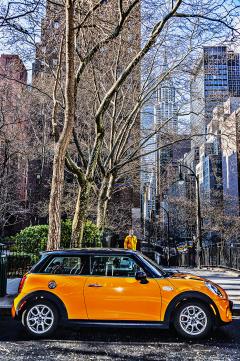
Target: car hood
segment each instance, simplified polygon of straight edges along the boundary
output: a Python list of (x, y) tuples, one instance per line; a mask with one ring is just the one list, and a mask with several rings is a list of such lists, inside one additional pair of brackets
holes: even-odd
[(196, 275), (195, 275), (188, 273), (174, 273), (169, 276), (169, 279), (174, 280), (178, 279), (183, 280), (192, 280), (201, 281), (205, 281), (207, 280), (203, 278)]
[(222, 294), (224, 298), (228, 298), (226, 292), (222, 287), (208, 279), (200, 277), (196, 275), (189, 273), (183, 273), (177, 272), (179, 273), (173, 273), (169, 274), (168, 279), (168, 280), (177, 290), (182, 292), (185, 291), (199, 291), (209, 295), (211, 298), (216, 297), (211, 291), (207, 288), (205, 282), (209, 282), (216, 285), (221, 291)]
[(192, 291), (196, 291), (209, 294), (207, 287), (206, 289), (205, 281), (205, 279), (193, 274), (189, 273), (174, 273), (170, 275), (169, 274), (168, 279), (169, 283), (179, 292)]

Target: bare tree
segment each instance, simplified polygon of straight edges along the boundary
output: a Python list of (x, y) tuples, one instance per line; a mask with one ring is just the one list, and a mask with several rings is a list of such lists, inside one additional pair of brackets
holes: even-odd
[[(64, 163), (76, 177), (79, 187), (73, 224), (72, 239), (72, 246), (81, 246), (84, 223), (87, 213), (90, 194), (95, 185), (100, 188), (99, 199), (99, 218), (103, 213), (103, 221), (98, 218), (98, 225), (104, 224), (107, 204), (112, 192), (112, 184), (123, 175), (130, 164), (137, 164), (147, 141), (156, 134), (156, 130), (139, 142), (138, 134), (134, 140), (139, 120), (139, 111), (144, 101), (143, 97), (131, 99), (121, 120), (121, 109), (125, 104), (126, 90), (132, 76), (138, 78), (139, 68), (155, 46), (161, 49), (158, 55), (163, 53), (161, 47), (178, 48), (177, 56), (182, 55), (171, 67), (172, 71), (178, 71), (177, 67), (187, 55), (189, 63), (193, 59), (196, 49), (200, 44), (215, 39), (223, 39), (223, 29), (227, 29), (224, 34), (235, 36), (235, 24), (237, 8), (233, 1), (229, 1), (227, 9), (221, 1), (208, 1), (202, 0), (200, 6), (197, 0), (187, 5), (182, 0), (161, 4), (157, 1), (143, 4), (139, 0), (131, 1), (88, 2), (84, 1), (70, 0), (65, 2), (60, 1), (47, 3), (47, 9), (51, 11), (52, 21), (60, 24), (57, 37), (46, 28), (47, 41), (52, 43), (51, 56), (47, 59), (52, 65), (54, 52), (58, 51), (60, 55), (57, 60), (57, 70), (53, 65), (47, 75), (49, 82), (48, 90), (42, 89), (52, 100), (52, 130), (55, 137), (52, 185), (49, 210), (50, 228), (48, 249), (58, 248), (60, 241), (60, 224), (62, 195), (64, 183)], [(136, 43), (138, 48), (129, 58), (118, 60), (124, 46), (121, 45), (129, 34), (129, 29), (134, 29), (134, 35), (139, 34), (140, 19), (138, 15), (140, 10), (140, 4), (148, 10), (142, 18), (143, 32), (141, 45), (138, 38)], [(29, 43), (33, 44), (35, 39), (31, 34), (5, 21), (7, 28), (21, 35)], [(113, 67), (115, 75), (103, 81), (99, 74), (104, 73), (104, 61), (107, 69)], [(168, 140), (169, 144), (180, 140), (178, 136), (175, 140), (169, 136)], [(73, 152), (72, 136), (78, 152)], [(30, 17), (31, 25), (36, 19), (32, 13)], [(87, 107), (82, 106), (88, 94)], [(52, 45), (58, 42), (58, 48)], [(140, 91), (136, 87), (135, 95)], [(5, 14), (3, 19), (9, 19)], [(83, 134), (80, 140), (78, 134)], [(21, 11), (18, 16), (25, 13)], [(135, 22), (136, 26), (131, 25)]]

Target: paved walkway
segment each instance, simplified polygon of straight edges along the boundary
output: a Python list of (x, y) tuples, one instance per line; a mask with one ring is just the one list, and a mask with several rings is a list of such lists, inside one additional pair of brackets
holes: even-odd
[(13, 300), (17, 293), (20, 280), (20, 278), (17, 278), (13, 279), (8, 279), (7, 284), (7, 295), (4, 297), (0, 297), (0, 308), (3, 309), (7, 308), (11, 308)]

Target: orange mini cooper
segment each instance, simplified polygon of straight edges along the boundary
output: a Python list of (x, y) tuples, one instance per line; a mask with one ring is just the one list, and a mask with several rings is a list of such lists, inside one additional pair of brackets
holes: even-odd
[(232, 305), (223, 289), (208, 280), (189, 274), (166, 272), (149, 258), (139, 252), (130, 250), (112, 249), (76, 249), (74, 250), (61, 250), (44, 253), (41, 259), (23, 278), (20, 283), (18, 296), (15, 298), (12, 310), (12, 316), (16, 319), (21, 319), (23, 325), (30, 334), (36, 337), (44, 337), (51, 334), (60, 323), (69, 322), (77, 323), (82, 327), (143, 327), (165, 329), (172, 325), (180, 335), (189, 338), (198, 338), (206, 336), (214, 326), (228, 324), (232, 319), (231, 309)]

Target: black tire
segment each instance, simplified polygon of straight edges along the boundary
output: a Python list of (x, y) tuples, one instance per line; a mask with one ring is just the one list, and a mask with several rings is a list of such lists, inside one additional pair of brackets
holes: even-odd
[[(197, 301), (188, 301), (179, 306), (175, 312), (173, 320), (174, 327), (177, 333), (181, 336), (188, 339), (199, 339), (204, 338), (208, 336), (213, 327), (213, 318), (212, 314), (207, 305)], [(186, 314), (190, 313), (188, 312), (193, 313), (191, 317)], [(200, 313), (195, 313), (195, 317), (193, 311), (194, 310)], [(189, 318), (192, 317), (193, 319)]]
[[(22, 315), (22, 324), (29, 335), (33, 336), (35, 338), (42, 338), (50, 336), (57, 328), (59, 319), (59, 315), (56, 306), (52, 303), (46, 300), (42, 300), (40, 299), (28, 305), (27, 306)], [(44, 313), (42, 316), (37, 314), (37, 310)], [(34, 315), (36, 315), (36, 323), (34, 323)], [(37, 328), (34, 332), (34, 330), (37, 326)]]

